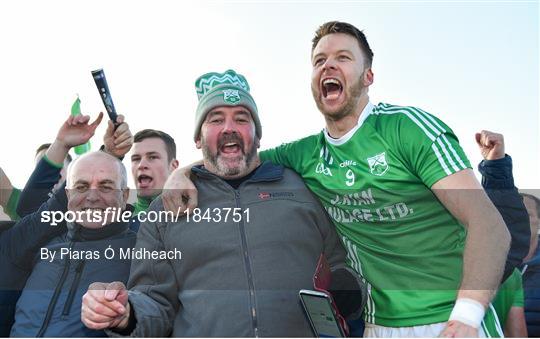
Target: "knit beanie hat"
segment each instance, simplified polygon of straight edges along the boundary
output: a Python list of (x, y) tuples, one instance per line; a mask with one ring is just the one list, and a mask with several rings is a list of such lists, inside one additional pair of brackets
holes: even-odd
[(249, 92), (249, 85), (245, 77), (237, 73), (233, 70), (228, 70), (223, 73), (219, 73), (213, 72), (202, 75), (195, 81), (196, 90), (199, 102), (196, 112), (195, 123), (194, 140), (196, 141), (199, 137), (201, 126), (207, 115), (212, 109), (222, 106), (243, 106), (249, 110), (254, 121), (256, 130), (256, 136), (261, 140), (262, 132), (261, 124), (259, 119), (257, 107), (252, 97)]

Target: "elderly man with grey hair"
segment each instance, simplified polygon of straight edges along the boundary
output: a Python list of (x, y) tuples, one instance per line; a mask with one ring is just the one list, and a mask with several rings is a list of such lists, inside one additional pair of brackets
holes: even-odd
[[(18, 337), (93, 337), (106, 335), (101, 331), (90, 330), (81, 323), (81, 299), (88, 286), (97, 279), (101, 281), (127, 281), (130, 268), (130, 259), (120, 257), (121, 249), (125, 253), (135, 245), (136, 234), (130, 230), (130, 223), (136, 221), (119, 221), (129, 205), (126, 204), (129, 191), (127, 187), (127, 173), (123, 164), (116, 158), (104, 152), (93, 152), (84, 155), (74, 161), (68, 169), (66, 187), (68, 210), (63, 213), (69, 231), (58, 236), (38, 250), (38, 255), (32, 267), (32, 271), (16, 307), (15, 322), (11, 331), (11, 336)], [(53, 227), (54, 221), (50, 210), (42, 209), (19, 222), (24, 223), (36, 223), (38, 227)]]

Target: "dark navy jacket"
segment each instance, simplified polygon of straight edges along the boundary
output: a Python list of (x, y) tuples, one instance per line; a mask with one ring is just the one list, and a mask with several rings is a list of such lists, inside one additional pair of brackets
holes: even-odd
[[(53, 259), (38, 256), (37, 261), (28, 279), (17, 304), (14, 324), (11, 331), (11, 337), (98, 337), (105, 336), (104, 331), (89, 330), (81, 321), (81, 311), (82, 297), (91, 283), (121, 281), (127, 284), (131, 262), (130, 258), (120, 258), (120, 249), (127, 251), (135, 246), (136, 234), (129, 229), (128, 223), (114, 223), (98, 229), (88, 229), (75, 224), (70, 224), (68, 232), (57, 237), (47, 244), (46, 249), (50, 252), (55, 251), (56, 255)], [(114, 254), (114, 257), (107, 257), (107, 254)]]
[[(15, 309), (15, 305), (22, 289), (25, 285), (35, 262), (36, 255), (39, 255), (39, 250), (54, 238), (66, 233), (67, 229), (65, 222), (55, 226), (40, 222), (41, 211), (67, 211), (67, 197), (63, 186), (50, 196), (44, 203), (40, 205), (38, 210), (25, 216), (12, 227), (5, 230), (0, 234), (0, 279), (0, 336), (9, 336), (11, 326), (14, 320), (13, 316)], [(32, 178), (40, 178), (35, 172), (43, 171), (51, 173), (56, 172), (59, 178), (60, 169), (53, 166), (42, 159), (32, 174)], [(38, 199), (44, 199), (44, 195), (39, 194), (32, 198), (31, 192), (27, 192), (31, 198), (30, 204), (36, 203)], [(139, 223), (133, 219), (129, 224), (130, 229), (138, 230)], [(43, 188), (40, 192), (50, 192), (56, 181), (51, 179), (49, 183), (50, 187), (47, 189)], [(25, 211), (30, 212), (33, 208), (23, 202), (21, 206), (29, 208)]]
[(512, 170), (512, 160), (510, 156), (506, 155), (506, 157), (498, 160), (485, 160), (480, 163), (478, 167), (479, 171), (482, 175), (482, 185), (491, 200), (498, 210), (506, 224), (511, 235), (511, 245), (505, 267), (503, 281), (510, 276), (514, 269), (520, 266), (524, 257), (528, 254), (530, 241), (530, 229), (529, 218), (522, 199), (514, 185)]
[(0, 336), (5, 337), (9, 336), (11, 326), (14, 319), (15, 305), (30, 273), (32, 269), (34, 258), (40, 247), (46, 244), (54, 238), (67, 231), (65, 224), (60, 224), (57, 226), (43, 225), (39, 220), (38, 216), (42, 210), (60, 211), (66, 203), (54, 195), (44, 203), (36, 213), (28, 215), (9, 228), (3, 230), (0, 235)]
[(48, 198), (54, 186), (60, 179), (61, 168), (56, 167), (47, 161), (45, 157), (41, 157), (43, 158), (37, 163), (20, 196), (17, 208), (17, 213), (21, 218), (37, 210)]
[[(23, 219), (16, 226), (6, 230), (0, 234), (0, 284), (0, 337), (8, 337), (14, 320), (15, 306), (30, 273), (36, 251), (55, 237), (66, 232), (67, 228), (64, 223), (54, 227), (44, 227), (40, 224), (33, 222), (32, 216), (27, 216), (38, 210), (38, 214), (44, 210), (64, 210), (67, 205), (65, 194), (49, 199), (52, 195), (51, 190), (60, 178), (60, 169), (51, 165), (43, 157), (38, 163), (20, 195), (17, 207), (17, 214)], [(13, 247), (9, 244), (19, 244)]]
[[(10, 331), (13, 320), (15, 308), (14, 306), (18, 299), (29, 272), (21, 269), (12, 263), (6, 255), (0, 254), (0, 266), (2, 274), (0, 277), (0, 337), (5, 337), (9, 336)], [(6, 230), (12, 227), (15, 223), (14, 221), (0, 221), (0, 238), (2, 237), (1, 233)]]

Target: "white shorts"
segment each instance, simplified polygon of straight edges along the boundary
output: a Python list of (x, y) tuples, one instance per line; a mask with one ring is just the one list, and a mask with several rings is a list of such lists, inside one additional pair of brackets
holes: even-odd
[[(435, 338), (439, 336), (446, 326), (446, 321), (438, 323), (408, 327), (387, 327), (369, 323), (365, 323), (365, 330), (363, 335), (364, 337), (379, 338), (393, 338), (397, 337), (404, 338), (417, 338), (428, 337)], [(479, 329), (479, 338), (485, 338), (486, 336), (481, 326)]]

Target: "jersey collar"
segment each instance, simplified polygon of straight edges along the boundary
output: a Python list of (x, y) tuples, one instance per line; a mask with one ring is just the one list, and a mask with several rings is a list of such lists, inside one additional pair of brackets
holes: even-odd
[(361, 114), (358, 120), (357, 125), (341, 137), (336, 139), (331, 137), (328, 133), (327, 128), (324, 128), (323, 132), (327, 142), (333, 145), (338, 146), (343, 144), (347, 142), (363, 124), (367, 118), (372, 112), (375, 107), (371, 102), (368, 102)]

